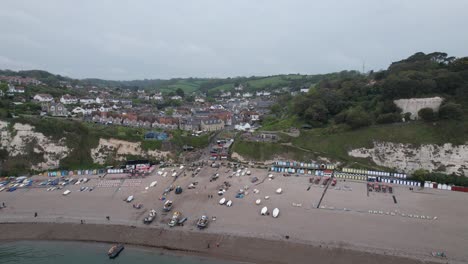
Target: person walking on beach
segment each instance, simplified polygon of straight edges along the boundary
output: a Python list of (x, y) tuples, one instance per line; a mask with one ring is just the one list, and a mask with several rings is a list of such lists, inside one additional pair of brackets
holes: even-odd
[(34, 217), (37, 217), (38, 216), (37, 212), (35, 212)]
[(106, 218), (109, 222), (110, 218), (109, 215), (108, 217), (107, 215)]

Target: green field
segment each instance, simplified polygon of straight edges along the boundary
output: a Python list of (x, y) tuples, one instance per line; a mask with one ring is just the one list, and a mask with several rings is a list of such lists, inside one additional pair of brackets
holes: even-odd
[(231, 150), (245, 157), (259, 161), (272, 160), (278, 155), (292, 159), (297, 160), (306, 160), (315, 158), (315, 155), (313, 153), (301, 150), (296, 148), (275, 143), (251, 142), (246, 141), (242, 141), (236, 140)]

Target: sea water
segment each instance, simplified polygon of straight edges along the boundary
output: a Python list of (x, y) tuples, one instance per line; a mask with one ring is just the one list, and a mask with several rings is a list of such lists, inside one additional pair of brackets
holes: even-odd
[(14, 242), (8, 242), (0, 243), (0, 263), (31, 264), (61, 264), (65, 263), (70, 264), (95, 264), (100, 263), (127, 264), (144, 264), (148, 263), (169, 264), (231, 264), (235, 263), (193, 256), (175, 255), (171, 253), (165, 253), (159, 250), (150, 248), (143, 248), (127, 246), (116, 259), (109, 259), (107, 255), (107, 250), (113, 245), (100, 243), (65, 242), (59, 241), (16, 241)]

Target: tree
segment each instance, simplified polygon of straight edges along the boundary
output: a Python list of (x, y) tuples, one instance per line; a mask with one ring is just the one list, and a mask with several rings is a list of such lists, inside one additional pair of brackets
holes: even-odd
[(5, 83), (0, 83), (0, 90), (3, 90), (1, 91), (6, 92), (8, 89), (8, 85)]
[(418, 116), (423, 120), (427, 122), (431, 122), (435, 120), (435, 114), (432, 108), (423, 108), (418, 111)]
[(369, 114), (365, 112), (362, 108), (355, 108), (348, 111), (346, 118), (346, 122), (350, 127), (354, 129), (370, 125), (371, 123), (371, 118)]
[(176, 91), (176, 93), (177, 95), (182, 97), (183, 99), (185, 96), (185, 95), (184, 91), (180, 88), (179, 87)]
[(462, 118), (463, 114), (462, 106), (459, 104), (451, 103), (447, 103), (443, 105), (442, 105), (439, 110), (439, 117), (442, 119), (448, 119), (459, 120)]

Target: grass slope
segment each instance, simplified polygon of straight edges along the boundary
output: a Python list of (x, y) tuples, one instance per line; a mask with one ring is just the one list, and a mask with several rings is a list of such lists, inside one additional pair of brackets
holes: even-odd
[[(351, 157), (347, 154), (349, 150), (364, 147), (368, 148), (372, 147), (374, 141), (381, 141), (412, 144), (416, 145), (425, 144), (442, 144), (446, 143), (463, 144), (468, 141), (468, 122), (448, 121), (433, 123), (416, 122), (375, 126), (354, 130), (341, 132), (331, 133), (329, 129), (325, 129), (302, 130), (300, 136), (296, 138), (283, 135), (281, 142), (291, 142), (293, 146), (310, 151), (318, 155), (343, 162), (349, 166), (353, 165), (355, 166), (371, 168), (379, 168), (372, 161), (365, 159)], [(281, 154), (290, 151), (297, 152), (301, 152), (300, 149), (292, 150), (283, 146), (266, 143), (260, 143), (244, 142), (240, 141), (235, 144), (234, 151), (243, 156), (257, 160), (267, 160), (277, 155), (286, 156)]]

